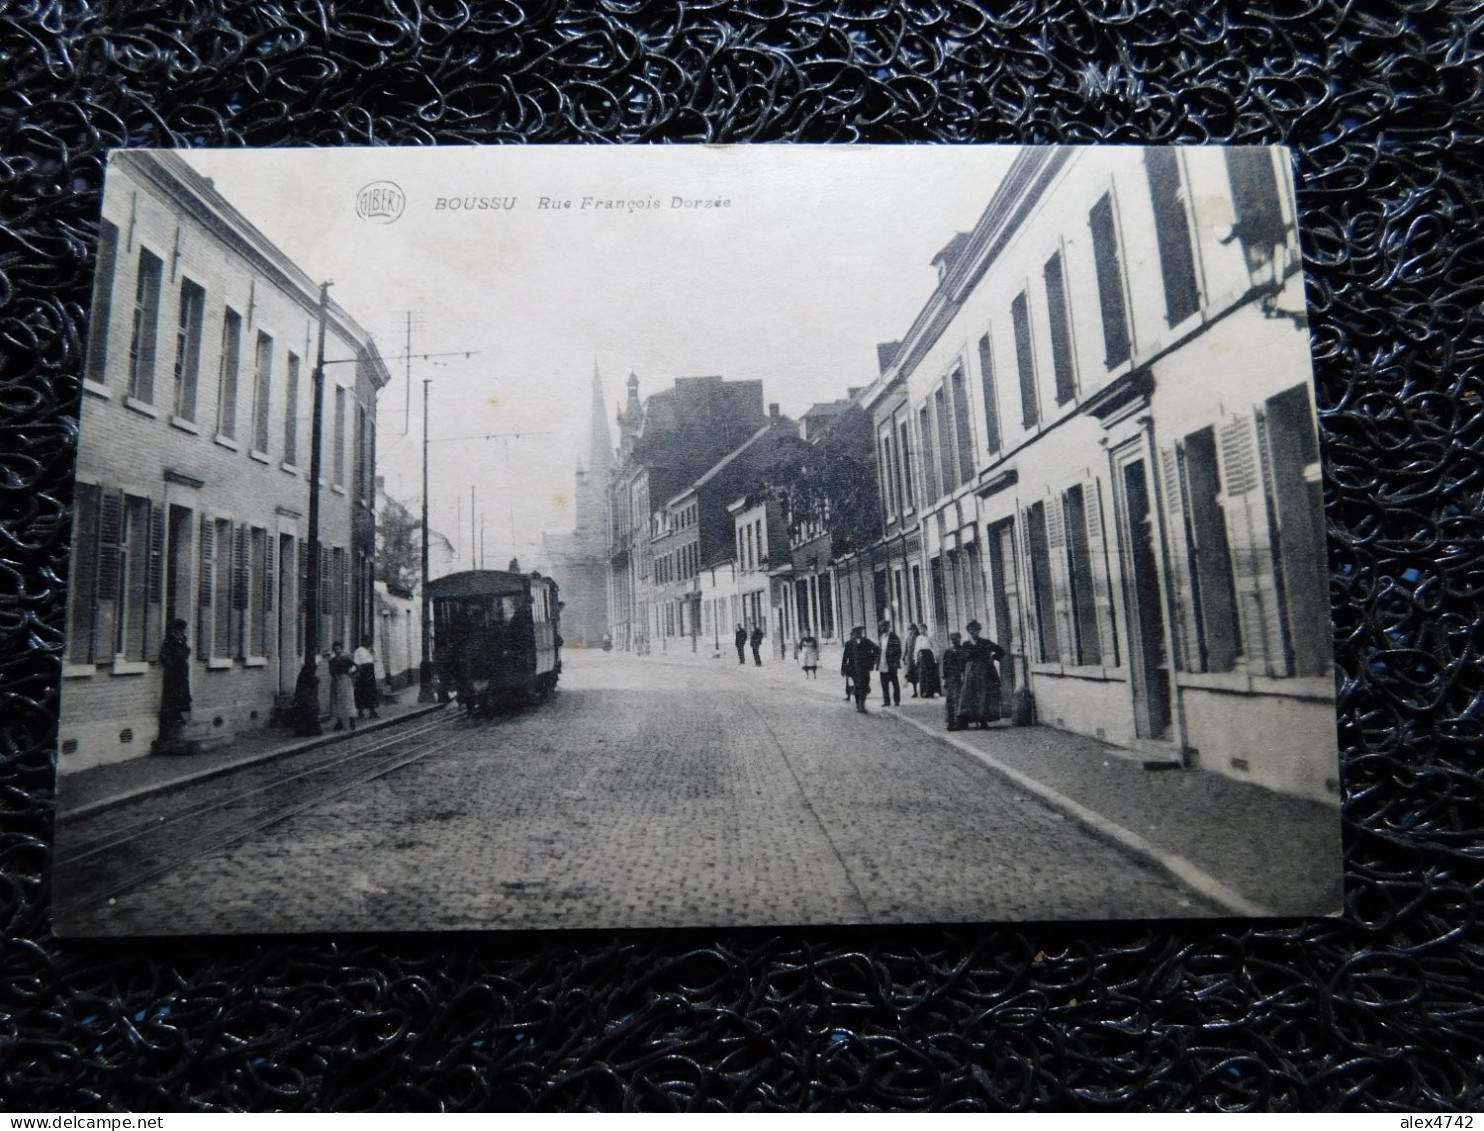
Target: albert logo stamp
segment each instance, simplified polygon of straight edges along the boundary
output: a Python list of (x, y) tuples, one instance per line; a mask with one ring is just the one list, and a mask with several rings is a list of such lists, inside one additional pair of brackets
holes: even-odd
[(359, 190), (356, 197), (356, 213), (361, 219), (370, 223), (389, 224), (399, 219), (405, 210), (406, 195), (395, 182), (382, 180), (369, 183)]

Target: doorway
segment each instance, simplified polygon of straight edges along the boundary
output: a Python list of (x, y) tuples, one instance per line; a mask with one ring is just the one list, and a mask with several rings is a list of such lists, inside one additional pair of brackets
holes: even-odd
[(1152, 508), (1147, 463), (1141, 452), (1134, 450), (1118, 461), (1121, 496), (1119, 535), (1124, 565), (1123, 584), (1131, 642), (1130, 662), (1136, 733), (1139, 738), (1169, 740), (1172, 720), (1171, 673), (1166, 643), (1154, 524), (1157, 520)]
[(988, 541), (989, 562), (991, 573), (991, 602), (995, 639), (1007, 652), (1006, 658), (1001, 662), (1002, 710), (1006, 717), (1013, 717), (1014, 691), (1028, 683), (1028, 659), (1025, 648), (1024, 634), (1019, 621), (1020, 597), (1014, 537), (1014, 519), (1007, 519), (990, 526)]
[(297, 572), (292, 566), (296, 561), (295, 542), (291, 534), (278, 534), (278, 622), (277, 627), (278, 687), (280, 694), (293, 694), (298, 670), (297, 623), (298, 598), (295, 589)]

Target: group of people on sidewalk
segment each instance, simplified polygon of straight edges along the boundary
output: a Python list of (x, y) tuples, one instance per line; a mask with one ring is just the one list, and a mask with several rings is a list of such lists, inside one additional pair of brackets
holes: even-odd
[[(330, 693), (331, 714), (334, 720), (333, 730), (354, 729), (358, 718), (379, 718), (377, 707), (381, 704), (375, 673), (376, 658), (371, 637), (366, 636), (352, 655), (346, 656), (342, 642), (334, 641), (328, 664), (328, 670), (331, 680)], [(355, 715), (351, 714), (353, 704)]]
[[(900, 705), (901, 691), (898, 673), (903, 667), (914, 698), (933, 698), (943, 695), (947, 730), (954, 731), (977, 725), (982, 728), (1002, 717), (1002, 690), (997, 664), (1007, 654), (1000, 645), (982, 635), (982, 625), (975, 619), (966, 624), (967, 643), (959, 632), (949, 633), (949, 646), (938, 658), (926, 626), (909, 625), (906, 646), (888, 622), (879, 625), (880, 645), (865, 635), (865, 626), (855, 626), (844, 646), (840, 671), (846, 682), (846, 700), (854, 700), (857, 711), (864, 713), (874, 674), (879, 681), (883, 706)], [(807, 659), (811, 642), (814, 668), (818, 663), (818, 643), (808, 636), (800, 642), (804, 652), (806, 677), (812, 672)]]

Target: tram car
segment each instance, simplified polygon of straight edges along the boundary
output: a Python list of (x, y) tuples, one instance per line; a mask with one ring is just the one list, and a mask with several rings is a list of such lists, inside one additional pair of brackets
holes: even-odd
[(559, 590), (555, 582), (536, 573), (477, 570), (454, 573), (430, 581), (427, 594), (432, 603), (435, 673), (444, 694), (455, 693), (461, 706), (470, 713), (486, 714), (534, 703), (555, 690), (560, 673)]

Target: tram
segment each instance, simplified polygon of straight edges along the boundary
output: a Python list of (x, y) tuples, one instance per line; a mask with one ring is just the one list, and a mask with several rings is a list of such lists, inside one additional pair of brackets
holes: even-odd
[(472, 569), (433, 579), (428, 586), (434, 630), (433, 666), (443, 694), (455, 693), (461, 706), (471, 714), (488, 714), (535, 703), (555, 690), (561, 670), (560, 603), (557, 583), (539, 574)]

